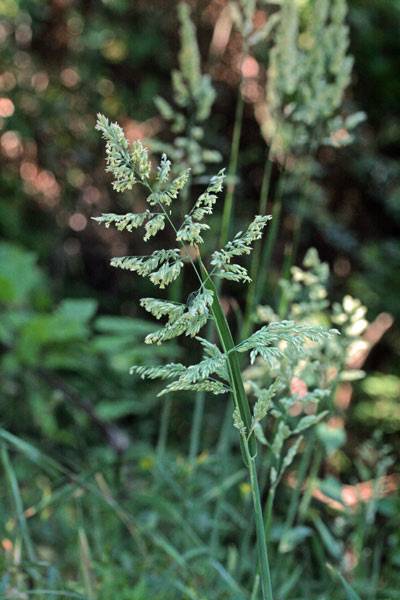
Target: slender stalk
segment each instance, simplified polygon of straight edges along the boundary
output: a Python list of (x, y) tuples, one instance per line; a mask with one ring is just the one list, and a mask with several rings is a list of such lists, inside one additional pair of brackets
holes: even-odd
[(266, 538), (260, 497), (258, 483), (255, 458), (250, 455), (248, 447), (246, 442), (245, 447), (247, 451), (247, 455), (249, 466), (251, 487), (254, 507), (258, 549), (260, 565), (261, 585), (263, 600), (273, 600), (271, 581), (268, 558)]
[(273, 248), (274, 248), (279, 228), (282, 209), (282, 200), (284, 188), (284, 183), (285, 163), (284, 163), (281, 170), (277, 184), (275, 199), (272, 211), (272, 217), (271, 226), (267, 228), (266, 239), (261, 260), (261, 266), (258, 271), (253, 302), (253, 306), (256, 306), (262, 296), (265, 286)]
[(372, 570), (370, 582), (369, 595), (368, 600), (376, 600), (376, 597), (379, 580), (380, 568), (382, 557), (383, 548), (384, 546), (383, 537), (380, 537), (374, 549), (373, 555), (372, 566)]
[(24, 513), (23, 505), (20, 492), (19, 485), (10, 461), (7, 449), (6, 444), (2, 442), (1, 447), (1, 456), (5, 472), (9, 482), (17, 514), (17, 517), (24, 542), (28, 558), (30, 562), (35, 562), (35, 554), (33, 544), (29, 532)]
[[(221, 460), (221, 472), (220, 476), (222, 481), (227, 477), (228, 465), (227, 457), (229, 449), (232, 427), (232, 409), (230, 403), (227, 403), (219, 442), (217, 448), (217, 453)], [(220, 526), (219, 528), (225, 497), (225, 491), (222, 490), (218, 497), (213, 516), (213, 526), (210, 541), (210, 551), (213, 556), (217, 556), (219, 548), (219, 540)]]
[(299, 467), (297, 483), (295, 489), (292, 493), (283, 533), (282, 538), (284, 538), (286, 534), (293, 525), (295, 518), (299, 502), (300, 494), (310, 462), (316, 433), (314, 428), (309, 435), (305, 450), (302, 456)]
[(315, 485), (316, 480), (318, 472), (320, 468), (323, 458), (323, 452), (317, 452), (314, 457), (311, 467), (309, 476), (306, 487), (299, 508), (299, 518), (300, 522), (304, 520), (312, 497), (312, 492)]
[(199, 452), (200, 438), (201, 431), (204, 411), (205, 397), (205, 391), (200, 391), (202, 392), (197, 392), (196, 396), (194, 409), (191, 429), (190, 440), (189, 456), (189, 460), (193, 463), (195, 459)]
[(164, 400), (161, 417), (159, 433), (156, 450), (157, 455), (161, 462), (165, 459), (164, 458), (167, 442), (169, 425), (171, 409), (171, 400), (172, 399), (168, 398)]
[(273, 503), (274, 501), (276, 488), (275, 487), (271, 487), (269, 491), (268, 496), (265, 513), (264, 522), (265, 534), (267, 542), (268, 542), (270, 528), (272, 520)]
[(253, 589), (251, 596), (251, 600), (257, 600), (257, 596), (260, 582), (260, 576), (257, 574), (255, 578)]
[[(259, 270), (262, 246), (262, 240), (257, 240), (254, 245), (250, 269), (250, 275), (251, 281), (248, 287), (246, 298), (246, 305), (244, 318), (241, 332), (240, 339), (245, 339), (249, 336), (251, 329), (251, 318), (255, 304), (256, 284), (257, 275)], [(262, 184), (260, 194), (258, 214), (263, 215), (266, 213), (268, 195), (270, 187), (272, 168), (272, 163), (270, 157), (272, 142), (271, 142), (265, 160)]]
[(224, 246), (229, 238), (230, 229), (232, 221), (233, 209), (233, 202), (235, 187), (235, 183), (234, 179), (236, 175), (238, 160), (240, 141), (242, 126), (244, 102), (240, 87), (239, 88), (236, 107), (230, 159), (228, 170), (228, 182), (223, 211), (221, 224), (220, 247)]
[(227, 191), (225, 199), (221, 224), (221, 231), (219, 243), (221, 247), (225, 245), (229, 238), (230, 230), (233, 214), (233, 203), (235, 187), (235, 179), (237, 171), (238, 160), (243, 118), (244, 101), (242, 91), (242, 66), (244, 61), (248, 54), (248, 48), (246, 42), (244, 42), (242, 55), (240, 63), (240, 76), (241, 78), (238, 90), (232, 139), (230, 159), (228, 169), (228, 182)]
[[(242, 378), (239, 359), (228, 323), (220, 303), (217, 291), (202, 262), (199, 253), (198, 255), (199, 263), (201, 272), (204, 279), (204, 284), (206, 288), (213, 292), (213, 303), (211, 308), (214, 321), (223, 350), (226, 355), (226, 362), (232, 389), (232, 394), (235, 406), (238, 410), (241, 418), (247, 430), (251, 431), (251, 414)], [(248, 442), (250, 455), (255, 457), (257, 452), (257, 446), (254, 433), (252, 433)], [(241, 436), (241, 448), (244, 461), (247, 467), (247, 453)]]

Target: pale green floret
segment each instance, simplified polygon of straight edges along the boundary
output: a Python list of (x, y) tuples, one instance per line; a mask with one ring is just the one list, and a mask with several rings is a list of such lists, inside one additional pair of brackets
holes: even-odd
[(228, 382), (226, 370), (226, 357), (217, 348), (217, 355), (213, 357), (202, 360), (199, 364), (186, 367), (180, 364), (171, 363), (167, 365), (159, 367), (147, 367), (133, 366), (129, 372), (139, 374), (142, 378), (146, 377), (152, 379), (158, 378), (163, 379), (174, 377), (179, 377), (176, 381), (172, 382), (157, 395), (161, 396), (172, 391), (184, 390), (199, 391), (207, 391), (216, 394), (225, 393), (231, 390), (224, 382), (209, 377), (214, 374)]
[(179, 229), (176, 236), (177, 241), (182, 242), (186, 242), (191, 245), (198, 244), (202, 244), (204, 240), (201, 235), (201, 232), (210, 229), (209, 225), (202, 223), (194, 222), (190, 215), (186, 215), (183, 223)]
[(337, 330), (333, 329), (327, 330), (322, 327), (305, 324), (298, 324), (293, 321), (280, 321), (263, 327), (235, 348), (240, 352), (246, 352), (251, 350), (250, 355), (252, 365), (259, 354), (266, 362), (273, 363), (274, 359), (284, 359), (286, 350), (274, 347), (272, 344), (282, 342), (286, 342), (289, 351), (293, 351), (300, 356), (305, 355), (306, 351), (304, 347), (308, 340), (314, 342), (321, 342), (329, 337), (333, 334), (340, 334)]
[(234, 427), (238, 429), (240, 434), (243, 438), (247, 439), (247, 430), (241, 417), (238, 409), (237, 406), (234, 410), (233, 415), (233, 421)]
[(151, 164), (148, 157), (148, 149), (144, 148), (140, 140), (134, 142), (130, 145), (124, 134), (122, 128), (116, 123), (110, 123), (104, 115), (98, 114), (96, 129), (102, 132), (102, 136), (106, 141), (106, 162), (107, 164), (106, 171), (112, 173), (115, 179), (113, 185), (115, 190), (121, 192), (127, 189), (132, 189), (133, 185), (139, 181), (144, 182), (148, 180), (151, 170)]
[(184, 390), (208, 391), (217, 394), (230, 392), (229, 381), (227, 381), (228, 385), (222, 381), (212, 378), (212, 374), (224, 378), (225, 371), (226, 357), (222, 355), (212, 358), (207, 358), (196, 365), (189, 366), (183, 372), (179, 374), (179, 378), (170, 384), (158, 395), (162, 395), (171, 391)]
[(173, 249), (169, 250), (159, 250), (155, 251), (148, 257), (129, 256), (112, 258), (111, 265), (122, 269), (136, 272), (143, 277), (148, 277), (156, 285), (163, 289), (178, 277), (183, 266), (180, 249)]
[(161, 185), (168, 182), (169, 180), (169, 176), (171, 168), (171, 161), (167, 159), (167, 156), (164, 152), (161, 157), (160, 167), (157, 167), (158, 174), (157, 172), (157, 178), (159, 182), (160, 186)]
[(145, 211), (144, 213), (128, 213), (124, 215), (120, 215), (109, 213), (104, 214), (100, 217), (93, 217), (93, 220), (97, 221), (100, 224), (104, 224), (107, 229), (113, 224), (119, 231), (128, 230), (130, 233), (135, 228), (142, 226), (146, 220), (152, 218), (156, 214), (149, 211)]
[(177, 317), (167, 323), (165, 327), (146, 336), (145, 343), (149, 344), (154, 343), (160, 344), (165, 341), (184, 334), (191, 337), (195, 337), (199, 331), (207, 322), (213, 300), (213, 293), (202, 287), (192, 300), (189, 307), (185, 307), (185, 311)]
[(229, 392), (230, 388), (227, 387), (220, 382), (216, 380), (206, 380), (199, 382), (191, 384), (186, 382), (177, 381), (170, 384), (165, 388), (158, 394), (159, 397), (168, 393), (175, 391), (200, 391), (212, 393), (217, 395)]
[(208, 215), (212, 215), (213, 207), (216, 202), (217, 198), (216, 194), (222, 190), (223, 186), (223, 181), (225, 177), (225, 169), (221, 169), (217, 175), (212, 177), (206, 191), (200, 195), (189, 214), (185, 216), (184, 220), (177, 233), (177, 241), (188, 243), (192, 245), (197, 244), (202, 244), (204, 241), (201, 233), (209, 229), (207, 224), (198, 222)]
[(165, 225), (165, 215), (161, 214), (157, 214), (145, 224), (146, 233), (144, 237), (144, 241), (148, 241), (151, 237), (156, 235), (160, 231), (164, 229)]
[(253, 382), (251, 382), (252, 392), (256, 396), (257, 400), (253, 408), (253, 413), (251, 429), (250, 434), (259, 422), (266, 417), (271, 406), (271, 402), (273, 398), (278, 392), (282, 391), (282, 385), (279, 379), (277, 379), (267, 388), (261, 388)]
[(214, 205), (216, 202), (217, 198), (216, 194), (223, 190), (223, 181), (225, 177), (225, 169), (221, 169), (217, 175), (212, 177), (208, 186), (205, 192), (199, 196), (190, 213), (191, 218), (196, 221), (200, 221), (207, 215), (212, 215)]
[(171, 198), (167, 191), (165, 191), (157, 190), (153, 192), (147, 197), (147, 201), (150, 206), (162, 205), (169, 206), (171, 203)]
[(237, 233), (234, 239), (226, 244), (223, 249), (213, 252), (211, 259), (211, 263), (216, 269), (216, 275), (219, 277), (236, 281), (251, 281), (245, 268), (236, 264), (231, 264), (232, 258), (251, 253), (252, 249), (251, 244), (262, 237), (263, 230), (267, 223), (272, 218), (270, 215), (264, 216), (257, 215), (249, 226), (245, 233), (241, 232)]
[(182, 315), (185, 309), (185, 305), (163, 300), (152, 298), (144, 298), (140, 300), (140, 305), (153, 315), (155, 318), (159, 319), (164, 316), (168, 315), (169, 319), (169, 324), (173, 322)]
[(187, 182), (190, 174), (190, 168), (183, 170), (179, 176), (175, 178), (169, 186), (167, 192), (169, 196), (173, 199), (177, 198), (179, 192), (183, 189)]
[[(280, 21), (275, 38), (275, 43), (270, 54), (267, 89), (268, 106), (273, 118), (274, 130), (268, 132), (268, 122), (264, 125), (267, 135), (274, 136), (279, 132), (279, 136), (285, 143), (289, 151), (294, 145), (311, 141), (311, 130), (317, 131), (323, 142), (338, 146), (342, 144), (341, 139), (323, 137), (325, 133), (338, 131), (343, 125), (343, 121), (336, 129), (334, 123), (338, 121), (335, 115), (341, 105), (346, 87), (349, 85), (354, 58), (347, 54), (349, 45), (349, 29), (345, 22), (347, 11), (345, 0), (315, 0), (311, 5), (311, 10), (304, 22), (300, 25), (298, 2), (291, 0), (283, 0)], [(344, 140), (343, 144), (351, 143), (352, 139), (349, 134)]]
[(130, 374), (136, 373), (143, 379), (156, 379), (158, 378), (163, 379), (167, 379), (178, 376), (187, 369), (184, 365), (177, 363), (168, 363), (168, 364), (160, 366), (144, 367), (146, 366), (137, 366), (135, 365), (130, 368)]

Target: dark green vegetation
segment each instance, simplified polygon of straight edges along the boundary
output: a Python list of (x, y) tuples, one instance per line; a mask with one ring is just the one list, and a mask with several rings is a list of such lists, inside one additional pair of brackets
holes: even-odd
[[(166, 123), (168, 108), (153, 99), (158, 95), (172, 103), (170, 71), (177, 68), (180, 41), (175, 2), (116, 0), (106, 2), (6, 0), (0, 3), (1, 131), (0, 227), (4, 241), (0, 246), (1, 422), (1, 558), (0, 597), (18, 598), (24, 590), (36, 598), (80, 597), (106, 599), (243, 599), (255, 581), (254, 598), (258, 598), (256, 542), (249, 518), (251, 496), (225, 396), (177, 395), (157, 398), (161, 385), (128, 375), (130, 365), (184, 362), (197, 351), (192, 343), (147, 346), (142, 341), (155, 325), (139, 306), (139, 297), (156, 294), (149, 283), (107, 266), (110, 256), (148, 253), (139, 235), (100, 228), (89, 219), (103, 212), (123, 213), (144, 208), (144, 199), (136, 189), (117, 197), (104, 170), (104, 148), (94, 128), (97, 111), (122, 124), (131, 139), (145, 136), (152, 147), (192, 167), (191, 195), (195, 199), (219, 168), (229, 164), (229, 175), (237, 173), (231, 223), (220, 228), (224, 199), (220, 199), (209, 225), (221, 234), (221, 246), (258, 213), (266, 149), (258, 122), (264, 118), (256, 78), (263, 87), (273, 38), (252, 48), (244, 104), (236, 104), (241, 37), (235, 25), (230, 40), (211, 36), (224, 3), (198, 1), (192, 16), (196, 24), (202, 58), (201, 73), (210, 73), (217, 94), (210, 114), (193, 115), (193, 107), (178, 98), (178, 110), (193, 120), (183, 135), (178, 122)], [(297, 318), (292, 303), (306, 303), (305, 315), (317, 314), (330, 327), (331, 304), (349, 294), (360, 298), (371, 324), (369, 355), (354, 357), (347, 371), (366, 370), (364, 379), (342, 382), (329, 418), (308, 432), (280, 486), (268, 495), (268, 471), (275, 459), (264, 447), (259, 460), (264, 504), (273, 503), (273, 518), (265, 527), (269, 530), (272, 579), (276, 600), (332, 600), (357, 597), (326, 564), (340, 571), (363, 600), (400, 598), (400, 555), (398, 475), (400, 412), (399, 332), (400, 254), (399, 120), (400, 94), (398, 72), (400, 10), (396, 0), (349, 1), (350, 49), (354, 57), (353, 81), (339, 112), (345, 117), (362, 109), (369, 117), (353, 131), (354, 143), (341, 149), (311, 140), (292, 147), (286, 172), (284, 150), (270, 164), (269, 213), (275, 207), (276, 234), (267, 272), (258, 271), (264, 282), (257, 301), (284, 317)], [(238, 336), (246, 321), (246, 287), (224, 281), (222, 292), (230, 325)], [(289, 269), (291, 255), (299, 266), (311, 245), (332, 268), (331, 278), (310, 255), (305, 270), (319, 275), (318, 280), (297, 274), (297, 286), (276, 285)], [(189, 304), (193, 282), (188, 272), (181, 287), (173, 286), (171, 296)], [(237, 156), (231, 150), (235, 120), (243, 109), (243, 122)], [(320, 284), (328, 288), (329, 307), (317, 303)], [(271, 311), (258, 310), (259, 322), (271, 321)], [(314, 386), (314, 371), (296, 384)], [(273, 440), (275, 423), (270, 421), (263, 434)], [(310, 15), (306, 1), (300, 17), (304, 27)], [(205, 242), (212, 252), (219, 245), (210, 236)], [(300, 232), (298, 253), (293, 251), (295, 232)], [(200, 433), (193, 416), (204, 414)], [(255, 23), (262, 27), (262, 12), (257, 11)], [(382, 477), (390, 494), (381, 493)], [(347, 138), (343, 127), (336, 142)]]

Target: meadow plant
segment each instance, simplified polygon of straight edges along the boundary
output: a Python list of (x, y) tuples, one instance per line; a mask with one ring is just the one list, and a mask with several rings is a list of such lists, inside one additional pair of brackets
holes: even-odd
[(154, 152), (167, 153), (172, 162), (171, 168), (173, 173), (181, 172), (185, 168), (190, 168), (193, 176), (199, 175), (205, 171), (208, 163), (219, 163), (222, 159), (221, 155), (216, 149), (205, 148), (203, 144), (204, 134), (204, 122), (209, 118), (212, 106), (216, 97), (216, 92), (209, 75), (201, 73), (201, 59), (198, 45), (195, 25), (191, 19), (189, 6), (183, 2), (178, 5), (178, 16), (180, 24), (180, 51), (178, 57), (178, 68), (172, 71), (171, 81), (174, 106), (160, 96), (156, 96), (154, 100), (160, 114), (170, 125), (171, 132), (175, 135), (172, 143), (167, 143), (153, 138), (148, 141), (150, 149)]
[[(139, 183), (146, 193), (149, 209), (142, 213), (130, 213), (126, 215), (106, 214), (94, 219), (107, 227), (116, 226), (119, 230), (145, 227), (144, 242), (156, 235), (168, 225), (174, 234), (177, 247), (159, 249), (146, 256), (127, 256), (112, 259), (111, 264), (116, 267), (135, 272), (161, 289), (165, 288), (181, 275), (186, 260), (194, 270), (198, 285), (185, 304), (157, 298), (143, 298), (139, 304), (157, 319), (166, 318), (165, 325), (145, 338), (147, 344), (159, 344), (182, 335), (195, 337), (203, 347), (204, 357), (198, 364), (188, 366), (180, 363), (170, 363), (160, 366), (133, 365), (130, 371), (144, 378), (171, 380), (161, 391), (159, 395), (181, 390), (194, 392), (205, 391), (215, 394), (231, 393), (233, 401), (233, 422), (239, 433), (243, 461), (248, 469), (252, 494), (259, 555), (262, 593), (264, 599), (272, 599), (264, 521), (260, 497), (256, 464), (257, 446), (256, 430), (271, 408), (271, 400), (281, 385), (276, 383), (264, 390), (252, 383), (252, 388), (257, 400), (252, 410), (246, 394), (239, 358), (242, 353), (249, 354), (251, 364), (259, 357), (271, 367), (294, 362), (307, 355), (309, 343), (321, 343), (337, 331), (293, 321), (277, 321), (263, 327), (236, 345), (222, 306), (215, 283), (220, 278), (242, 283), (250, 281), (245, 267), (237, 262), (237, 258), (251, 253), (253, 243), (261, 237), (270, 217), (257, 215), (244, 232), (240, 232), (222, 248), (212, 252), (207, 269), (201, 255), (200, 247), (204, 241), (203, 236), (210, 227), (205, 221), (212, 213), (219, 194), (223, 189), (224, 169), (210, 179), (209, 184), (179, 225), (174, 222), (174, 204), (188, 182), (189, 173), (186, 169), (174, 178), (170, 177), (171, 163), (164, 154), (155, 174), (147, 150), (139, 141), (129, 144), (120, 126), (99, 115), (96, 127), (106, 140), (107, 170), (113, 174), (113, 188), (121, 193)], [(272, 447), (278, 459), (284, 442), (291, 434), (296, 435), (321, 417), (301, 421), (293, 431), (286, 425), (280, 425)], [(276, 484), (295, 455), (299, 442), (299, 438), (279, 466), (271, 471), (272, 485)], [(218, 336), (219, 346), (197, 335), (210, 319)], [(279, 411), (287, 412), (287, 405), (282, 402)]]
[[(306, 206), (312, 204), (311, 189), (315, 159), (318, 148), (322, 145), (338, 148), (349, 145), (354, 140), (352, 132), (367, 116), (361, 111), (345, 116), (341, 114), (346, 90), (350, 82), (353, 60), (348, 51), (350, 41), (348, 27), (346, 23), (347, 7), (345, 0), (317, 0), (301, 8), (291, 0), (283, 0), (273, 44), (269, 53), (266, 93), (266, 109), (269, 116), (261, 122), (262, 134), (269, 142), (259, 203), (260, 215), (266, 211), (271, 179), (272, 161), (277, 159), (281, 165), (272, 208), (273, 222), (262, 250), (260, 242), (256, 244), (250, 271), (253, 281), (248, 290), (243, 332), (245, 336), (251, 331), (251, 318), (257, 305), (261, 301), (271, 257), (277, 239), (281, 217), (283, 192), (288, 183), (287, 163), (296, 160), (294, 168), (297, 174), (296, 205), (296, 218), (283, 275), (288, 280), (291, 266), (295, 263)], [(287, 308), (287, 299), (282, 296), (280, 314)], [(255, 275), (259, 270), (261, 274), (255, 282)]]

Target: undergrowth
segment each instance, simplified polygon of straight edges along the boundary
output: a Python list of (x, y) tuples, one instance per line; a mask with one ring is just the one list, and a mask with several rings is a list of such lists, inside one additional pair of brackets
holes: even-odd
[[(256, 27), (254, 17), (261, 7), (255, 0), (230, 2), (230, 20), (242, 40), (239, 87), (229, 157), (208, 144), (207, 125), (217, 93), (210, 76), (202, 72), (195, 27), (187, 3), (179, 5), (181, 49), (172, 77), (173, 103), (159, 97), (154, 100), (161, 116), (170, 124), (171, 140), (128, 141), (121, 127), (99, 114), (96, 127), (106, 141), (107, 171), (113, 175), (113, 190), (132, 195), (140, 210), (93, 217), (99, 224), (127, 235), (144, 228), (143, 242), (134, 246), (149, 249), (145, 254), (113, 257), (110, 265), (143, 278), (141, 290), (159, 289), (140, 300), (140, 318), (96, 315), (97, 303), (91, 299), (52, 301), (50, 286), (31, 254), (7, 245), (0, 246), (0, 255), (8, 256), (2, 289), (1, 341), (6, 350), (4, 391), (8, 402), (29, 392), (25, 422), (11, 414), (0, 433), (2, 463), (8, 492), (1, 500), (3, 522), (0, 598), (27, 598), (247, 600), (320, 600), (398, 598), (398, 501), (384, 493), (393, 471), (392, 449), (378, 433), (353, 452), (346, 443), (345, 407), (339, 403), (365, 375), (359, 357), (370, 351), (366, 310), (360, 301), (348, 295), (339, 302), (329, 300), (329, 267), (312, 247), (299, 267), (296, 263), (305, 216), (320, 209), (314, 179), (316, 153), (321, 144), (339, 148), (353, 141), (352, 131), (364, 118), (363, 113), (343, 114), (342, 101), (352, 73), (345, 0), (299, 3), (283, 0), (281, 9), (272, 8), (262, 27)], [(241, 138), (246, 82), (244, 61), (257, 55), (259, 44), (269, 48), (262, 134), (267, 144), (258, 210), (235, 235)], [(302, 182), (292, 227), (282, 233), (283, 200), (294, 180)], [(272, 252), (282, 234), (287, 243), (279, 282), (270, 279)], [(226, 160), (227, 166), (209, 175), (210, 165)], [(32, 423), (44, 439), (40, 448), (32, 435)], [(91, 429), (94, 424), (101, 436), (100, 442)], [(147, 311), (161, 326), (146, 318)], [(62, 413), (64, 428), (57, 426)]]

